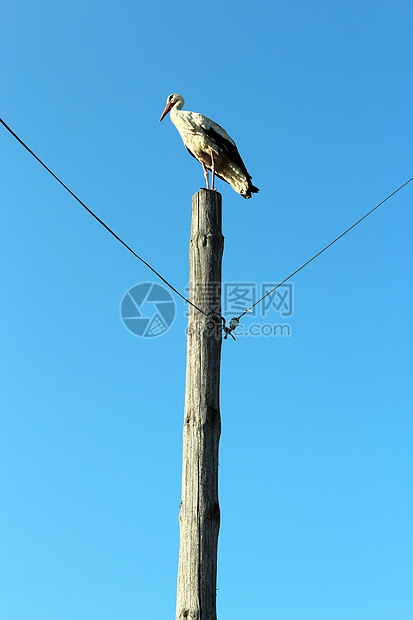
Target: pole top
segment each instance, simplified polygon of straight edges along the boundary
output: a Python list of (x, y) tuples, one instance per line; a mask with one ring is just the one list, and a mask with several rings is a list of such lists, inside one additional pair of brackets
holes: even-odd
[(222, 195), (217, 190), (213, 190), (205, 188), (200, 188), (199, 191), (194, 194), (194, 196), (199, 195), (197, 194), (201, 195), (204, 193), (208, 196), (212, 197), (219, 196), (222, 200)]

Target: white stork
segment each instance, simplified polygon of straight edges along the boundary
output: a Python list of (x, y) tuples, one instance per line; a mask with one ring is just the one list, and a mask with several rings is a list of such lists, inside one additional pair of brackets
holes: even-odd
[[(214, 190), (214, 178), (215, 174), (220, 178), (230, 184), (235, 191), (245, 198), (250, 198), (252, 193), (256, 193), (260, 190), (253, 185), (249, 174), (234, 142), (224, 129), (208, 118), (198, 113), (182, 110), (185, 102), (181, 95), (175, 93), (168, 96), (166, 106), (161, 116), (160, 121), (170, 112), (171, 120), (180, 134), (185, 146), (191, 155), (197, 159), (202, 165), (208, 189)], [(208, 170), (212, 170), (212, 180), (210, 189)]]

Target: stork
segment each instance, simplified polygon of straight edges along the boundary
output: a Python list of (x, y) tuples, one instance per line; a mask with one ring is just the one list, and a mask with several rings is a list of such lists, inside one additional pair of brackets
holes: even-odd
[[(199, 161), (202, 165), (208, 189), (214, 190), (214, 179), (215, 175), (230, 184), (235, 191), (245, 198), (250, 198), (252, 193), (256, 193), (260, 190), (251, 183), (251, 178), (234, 142), (222, 127), (202, 114), (182, 110), (185, 102), (181, 95), (175, 93), (168, 96), (166, 106), (159, 120), (161, 121), (170, 111), (170, 118), (180, 134), (185, 146), (191, 155)], [(212, 172), (211, 188), (210, 188), (208, 170)]]

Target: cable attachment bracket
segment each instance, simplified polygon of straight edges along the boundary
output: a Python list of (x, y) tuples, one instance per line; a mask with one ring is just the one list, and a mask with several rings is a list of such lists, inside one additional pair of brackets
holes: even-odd
[(224, 335), (224, 339), (228, 339), (227, 338), (229, 334), (235, 341), (236, 339), (232, 332), (234, 331), (239, 324), (239, 319), (236, 317), (232, 318), (230, 322), (230, 326), (228, 328), (226, 325), (226, 321), (224, 317), (220, 317), (222, 318), (222, 323), (223, 323), (222, 327)]

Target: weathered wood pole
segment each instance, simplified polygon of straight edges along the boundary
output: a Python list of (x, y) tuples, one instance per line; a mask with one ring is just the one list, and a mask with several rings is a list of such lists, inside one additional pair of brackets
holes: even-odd
[(204, 314), (189, 305), (185, 406), (184, 415), (183, 446), (182, 496), (179, 518), (180, 526), (180, 545), (178, 575), (176, 620), (216, 620), (217, 547), (220, 522), (220, 513), (218, 497), (218, 453), (221, 428), (219, 396), (220, 382), (220, 363), (222, 338), (221, 319), (221, 270), (224, 239), (222, 235), (222, 196), (216, 191), (202, 189), (192, 197), (192, 209), (190, 251), (190, 299)]

